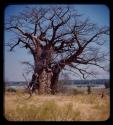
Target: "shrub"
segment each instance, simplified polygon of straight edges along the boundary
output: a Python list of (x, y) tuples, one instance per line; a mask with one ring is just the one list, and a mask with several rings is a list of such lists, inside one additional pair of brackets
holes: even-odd
[(76, 95), (77, 94), (83, 94), (85, 92), (75, 89), (75, 88), (72, 90), (72, 94)]
[(9, 92), (16, 92), (16, 89), (12, 88), (7, 88), (6, 91)]
[(91, 86), (88, 85), (87, 88), (87, 93), (90, 94), (91, 92)]
[(109, 82), (105, 82), (104, 86), (105, 84), (105, 88), (110, 88), (110, 86)]

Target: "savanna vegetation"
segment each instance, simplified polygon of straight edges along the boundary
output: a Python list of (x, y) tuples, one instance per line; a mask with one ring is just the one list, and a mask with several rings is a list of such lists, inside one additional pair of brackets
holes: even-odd
[[(32, 55), (33, 63), (32, 65), (30, 62), (23, 61), (22, 63), (30, 67), (27, 72), (32, 72), (32, 77), (30, 81), (27, 86), (27, 90), (17, 90), (9, 88), (5, 91), (4, 96), (4, 115), (7, 120), (12, 121), (103, 121), (108, 119), (110, 114), (110, 105), (109, 88), (109, 84), (106, 83), (105, 88), (94, 89), (89, 86), (85, 89), (79, 88), (69, 90), (62, 87), (58, 86), (58, 82), (60, 74), (63, 70), (63, 72), (67, 71), (72, 72), (81, 78), (86, 79), (90, 76), (94, 76), (98, 73), (95, 70), (95, 66), (105, 71), (109, 72), (108, 64), (109, 62), (109, 50), (104, 51), (106, 44), (106, 40), (108, 43), (109, 37), (109, 26), (98, 26), (92, 22), (88, 18), (84, 19), (82, 15), (77, 12), (74, 7), (68, 6), (47, 6), (47, 8), (43, 7), (31, 7), (33, 6), (24, 8), (20, 13), (6, 18), (4, 26), (5, 32), (13, 34), (11, 39), (5, 43), (9, 48), (12, 52), (17, 46), (26, 50)], [(25, 75), (22, 76), (26, 79)]]
[[(34, 94), (32, 97), (28, 98), (29, 96), (26, 92), (21, 90), (17, 90), (16, 92), (12, 91), (12, 92), (7, 91), (5, 92), (4, 101), (4, 115), (7, 120), (12, 121), (103, 121), (108, 119), (110, 114), (110, 103), (109, 90), (103, 89), (92, 89), (92, 91), (90, 95), (89, 93), (88, 95), (87, 90), (75, 89), (72, 91), (70, 91), (64, 94), (62, 93), (60, 93), (56, 95), (50, 95), (52, 96), (46, 95), (40, 95)], [(102, 97), (102, 93), (104, 90), (104, 97)]]

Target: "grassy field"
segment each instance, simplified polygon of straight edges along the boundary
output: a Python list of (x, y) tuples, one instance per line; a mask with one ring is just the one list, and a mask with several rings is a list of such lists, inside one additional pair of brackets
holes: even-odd
[(109, 118), (110, 110), (110, 104), (109, 95), (105, 95), (104, 98), (100, 98), (102, 97), (98, 94), (93, 93), (88, 95), (87, 93), (79, 93), (71, 95), (60, 95), (62, 94), (54, 95), (33, 95), (31, 98), (27, 99), (28, 95), (28, 94), (20, 92), (5, 92), (4, 101), (4, 116), (7, 120), (12, 121), (103, 121), (108, 119)]

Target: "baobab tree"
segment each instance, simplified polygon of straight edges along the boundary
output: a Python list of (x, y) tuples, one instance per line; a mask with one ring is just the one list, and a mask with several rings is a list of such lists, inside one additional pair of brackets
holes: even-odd
[(104, 69), (102, 62), (106, 60), (107, 53), (105, 52), (100, 51), (100, 47), (104, 46), (104, 40), (108, 37), (109, 33), (109, 28), (104, 26), (102, 27), (97, 27), (95, 24), (91, 23), (89, 19), (83, 19), (81, 15), (71, 7), (69, 6), (51, 6), (46, 8), (32, 7), (27, 7), (21, 12), (17, 15), (10, 16), (8, 20), (6, 21), (5, 25), (5, 29), (6, 31), (15, 33), (13, 40), (8, 42), (7, 44), (10, 48), (10, 52), (11, 51), (17, 46), (19, 46), (23, 48), (29, 50), (32, 55), (34, 60), (33, 71), (34, 69), (33, 77), (31, 81), (31, 86), (36, 84), (39, 91), (39, 93), (48, 93), (48, 91), (54, 94), (57, 90), (57, 84), (60, 72), (67, 66), (73, 68), (81, 73), (84, 79), (87, 75), (91, 75), (94, 73), (87, 70), (89, 69), (84, 69), (79, 65), (93, 65), (101, 68)]

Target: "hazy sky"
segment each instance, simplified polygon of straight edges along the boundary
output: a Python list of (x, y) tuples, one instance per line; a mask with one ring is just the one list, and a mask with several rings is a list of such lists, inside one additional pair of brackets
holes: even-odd
[[(22, 73), (25, 73), (25, 65), (21, 64), (21, 62), (26, 60), (27, 61), (33, 62), (33, 59), (31, 55), (27, 54), (27, 51), (18, 47), (15, 48), (15, 52), (9, 52), (7, 47), (4, 48), (5, 53), (4, 58), (5, 63), (4, 64), (4, 78), (5, 80), (14, 81), (19, 81), (24, 80)], [(107, 6), (103, 5), (84, 5), (80, 4), (78, 5), (76, 4), (72, 6), (81, 14), (84, 14), (84, 17), (89, 17), (92, 22), (97, 24), (99, 26), (109, 26), (109, 10)], [(9, 7), (8, 5), (4, 12), (4, 19), (7, 20), (7, 19), (10, 15), (17, 14), (24, 9), (26, 5), (10, 5)], [(97, 71), (102, 73), (99, 74), (101, 75), (97, 75), (97, 78), (101, 79), (102, 78), (109, 78), (109, 73), (104, 72), (97, 68)], [(4, 32), (4, 43), (5, 43), (11, 38), (11, 34), (7, 32)], [(106, 44), (105, 49), (109, 49), (109, 44), (110, 43)], [(79, 79), (75, 76), (70, 77), (73, 79)], [(31, 74), (29, 74), (28, 79), (32, 78), (31, 77)], [(36, 5), (37, 4), (33, 5), (38, 7), (42, 5)], [(50, 5), (45, 5), (44, 7), (48, 6), (52, 6)]]

